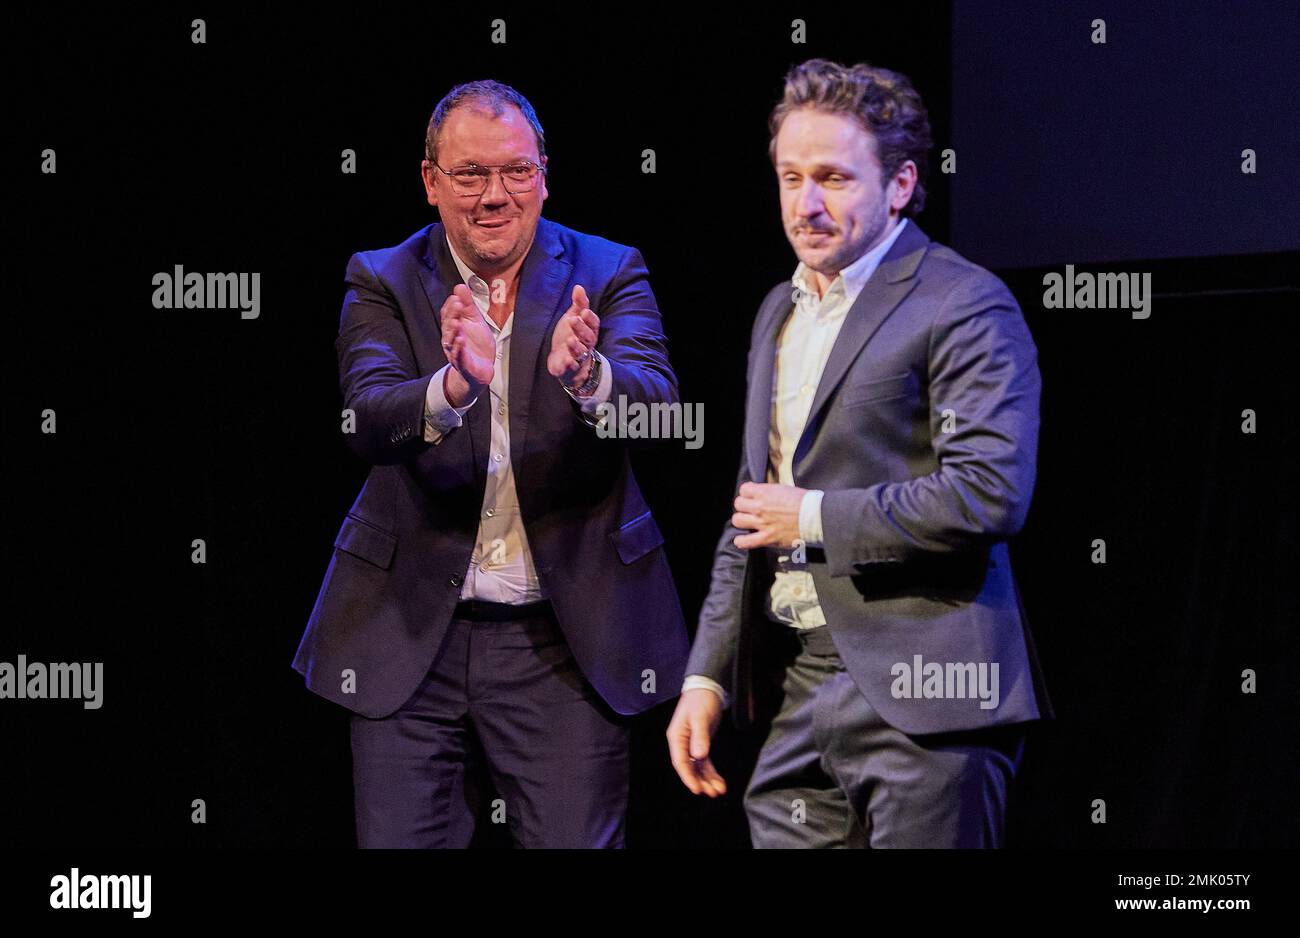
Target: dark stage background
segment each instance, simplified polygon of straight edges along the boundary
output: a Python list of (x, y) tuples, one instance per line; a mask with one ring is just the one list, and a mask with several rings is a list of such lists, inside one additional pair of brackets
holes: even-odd
[[(190, 43), (190, 11), (161, 15), (28, 13), (11, 36), (8, 256), (4, 565), (10, 579), (0, 660), (104, 661), (104, 708), (89, 712), (73, 701), (4, 701), (4, 831), (12, 845), (350, 847), (354, 842), (346, 711), (310, 695), (290, 665), (344, 516), (368, 471), (341, 440), (335, 349), (345, 264), (353, 251), (394, 245), (433, 219), (417, 175), (430, 110), (455, 82), (490, 76), (517, 86), (539, 110), (551, 159), (545, 217), (640, 248), (648, 262), (684, 399), (707, 403), (703, 449), (669, 443), (637, 457), (638, 476), (659, 521), (691, 626), (707, 588), (712, 549), (731, 506), (750, 323), (763, 294), (794, 271), (767, 153), (766, 117), (789, 65), (817, 55), (888, 66), (911, 76), (930, 108), (936, 143), (924, 231), (1000, 273), (1014, 289), (1038, 345), (1044, 384), (1038, 480), (1030, 518), (1012, 553), (1059, 720), (1033, 731), (1009, 818), (1012, 847), (1279, 847), (1296, 843), (1296, 391), (1287, 338), (1294, 334), (1300, 219), (1294, 68), (1283, 57), (1300, 36), (1293, 8), (1051, 3), (1029, 16), (1018, 5), (932, 4), (744, 12), (482, 9), (285, 16), (207, 13), (208, 43)], [(628, 846), (746, 847), (739, 795), (756, 742), (725, 729), (717, 750), (733, 794), (719, 803), (690, 797), (670, 768), (663, 737), (670, 706), (637, 719)], [(1153, 314), (1043, 309), (1042, 274), (1065, 264), (1154, 273)], [(151, 276), (178, 263), (188, 270), (262, 272), (261, 317), (243, 322), (236, 310), (153, 310)], [(790, 44), (792, 17), (808, 18), (808, 44)], [(956, 149), (958, 173), (939, 174), (938, 150)], [(1258, 150), (1258, 174), (1239, 173), (1242, 148)], [(507, 19), (507, 44), (489, 42), (491, 18)], [(57, 150), (57, 175), (37, 171), (44, 147)], [(1108, 44), (1089, 41), (1093, 18), (1107, 18)], [(339, 172), (342, 149), (357, 150), (358, 174)], [(190, 541), (207, 540), (207, 565), (190, 563)], [(58, 434), (39, 432), (42, 409), (58, 412)], [(658, 174), (640, 173), (642, 149), (656, 149)], [(206, 799), (207, 824), (190, 823), (192, 799)], [(1094, 538), (1107, 540), (1108, 564), (1090, 562)], [(1245, 668), (1258, 673), (1258, 694), (1240, 692)], [(1258, 433), (1240, 432), (1245, 408), (1258, 413)], [(1107, 801), (1108, 823), (1090, 822), (1096, 798)]]

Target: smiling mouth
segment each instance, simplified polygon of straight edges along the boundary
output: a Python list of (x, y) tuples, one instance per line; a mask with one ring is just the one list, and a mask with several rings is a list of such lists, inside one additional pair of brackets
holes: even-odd
[(493, 229), (497, 229), (505, 226), (510, 223), (511, 219), (492, 219), (490, 220), (484, 220), (476, 222), (477, 226)]

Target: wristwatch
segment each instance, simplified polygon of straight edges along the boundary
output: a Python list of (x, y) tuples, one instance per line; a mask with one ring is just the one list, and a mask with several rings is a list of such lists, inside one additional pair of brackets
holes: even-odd
[(561, 382), (562, 386), (567, 393), (576, 400), (580, 400), (591, 395), (599, 385), (601, 374), (601, 357), (596, 351), (592, 350), (592, 361), (588, 379), (581, 385), (575, 388), (570, 388)]

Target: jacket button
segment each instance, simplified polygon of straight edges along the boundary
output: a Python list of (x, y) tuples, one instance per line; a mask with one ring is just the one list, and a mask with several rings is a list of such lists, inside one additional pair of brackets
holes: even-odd
[(458, 575), (452, 575), (449, 580), (450, 584), (454, 587), (459, 587), (462, 582), (462, 578)]

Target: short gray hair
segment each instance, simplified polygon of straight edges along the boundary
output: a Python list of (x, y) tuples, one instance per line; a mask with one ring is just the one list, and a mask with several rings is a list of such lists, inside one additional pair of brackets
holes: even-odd
[(533, 129), (540, 158), (545, 156), (544, 133), (534, 109), (524, 96), (508, 85), (492, 80), (478, 80), (457, 85), (437, 104), (430, 119), (425, 138), (425, 158), (436, 164), (440, 127), (452, 110), (461, 105), (484, 106), (491, 111), (492, 117), (500, 117), (506, 106), (513, 105), (520, 110)]
[(927, 111), (920, 96), (906, 76), (883, 68), (876, 68), (863, 63), (848, 67), (825, 59), (815, 58), (793, 67), (786, 75), (783, 98), (772, 111), (769, 120), (770, 137), (769, 154), (774, 163), (777, 135), (785, 118), (791, 111), (806, 108), (852, 116), (874, 136), (883, 179), (887, 182), (909, 158), (917, 167), (917, 181), (911, 198), (900, 214), (915, 217), (925, 205), (929, 150), (933, 145)]

